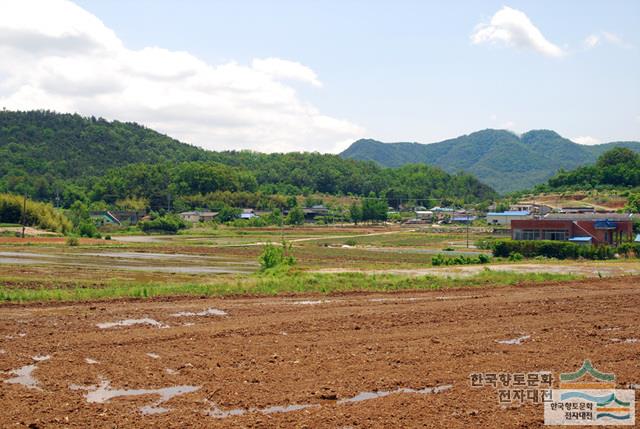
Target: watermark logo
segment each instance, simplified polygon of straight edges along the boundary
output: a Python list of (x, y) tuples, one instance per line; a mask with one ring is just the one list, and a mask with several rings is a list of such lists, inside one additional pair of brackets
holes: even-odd
[(635, 389), (616, 389), (615, 375), (598, 371), (589, 360), (585, 360), (580, 368), (574, 372), (560, 374), (559, 389), (551, 389), (551, 400), (544, 403), (544, 417), (545, 425), (635, 425)]

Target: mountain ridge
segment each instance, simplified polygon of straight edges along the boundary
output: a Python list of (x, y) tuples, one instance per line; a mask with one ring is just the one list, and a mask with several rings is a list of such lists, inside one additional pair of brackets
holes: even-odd
[(507, 130), (485, 129), (454, 138), (432, 143), (405, 142), (385, 143), (372, 139), (360, 139), (338, 155), (344, 158), (373, 161), (385, 167), (398, 167), (410, 163), (422, 163), (439, 167), (450, 173), (462, 171), (475, 175), (480, 180), (502, 193), (525, 189), (544, 182), (562, 169), (572, 169), (595, 162), (598, 156), (607, 150), (616, 147), (626, 147), (640, 153), (640, 141), (618, 141), (589, 146), (576, 143), (551, 130), (532, 130), (520, 135)]

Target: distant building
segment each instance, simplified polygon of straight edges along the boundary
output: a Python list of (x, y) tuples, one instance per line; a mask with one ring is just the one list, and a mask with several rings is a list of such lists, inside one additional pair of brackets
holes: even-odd
[(581, 213), (595, 213), (596, 211), (594, 207), (592, 206), (575, 206), (573, 207), (564, 207), (560, 209), (560, 213), (566, 213), (570, 214)]
[(551, 206), (529, 202), (520, 202), (510, 206), (509, 211), (525, 211), (531, 214), (536, 215), (545, 215), (549, 213), (553, 210)]
[(304, 208), (302, 209), (304, 214), (305, 222), (315, 222), (316, 218), (322, 216), (326, 216), (329, 214), (329, 210), (326, 206), (322, 205), (313, 205), (315, 206)]
[(218, 212), (204, 211), (191, 211), (187, 212), (183, 212), (179, 215), (182, 220), (193, 223), (209, 221), (213, 220), (218, 214)]
[(117, 225), (117, 226), (121, 225), (121, 221), (110, 211), (92, 211), (89, 213), (90, 217), (93, 221), (98, 227), (106, 225)]
[(503, 212), (489, 212), (486, 216), (486, 220), (489, 225), (511, 227), (512, 221), (516, 220), (529, 219), (533, 218), (532, 214), (527, 211), (507, 211)]
[(118, 226), (125, 225), (136, 225), (145, 213), (143, 212), (120, 210), (115, 210), (113, 211), (92, 211), (89, 213), (91, 218), (98, 227), (108, 225), (114, 225)]
[(432, 211), (428, 210), (416, 210), (415, 213), (415, 218), (418, 220), (431, 221), (433, 218), (434, 214)]
[(517, 240), (561, 240), (587, 244), (605, 244), (616, 245), (632, 239), (633, 229), (632, 215), (628, 214), (606, 213), (560, 213), (558, 214), (550, 214), (541, 219), (512, 220), (511, 224), (512, 228), (512, 239)]
[(452, 217), (450, 220), (453, 223), (464, 223), (462, 224), (470, 223), (476, 220), (478, 216), (472, 215), (457, 215)]

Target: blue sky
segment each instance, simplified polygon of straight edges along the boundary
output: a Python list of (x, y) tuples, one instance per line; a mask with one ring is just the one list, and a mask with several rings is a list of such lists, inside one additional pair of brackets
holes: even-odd
[[(267, 86), (282, 85), (283, 92), (256, 99), (253, 106), (242, 106), (233, 98), (234, 116), (222, 120), (212, 116), (201, 123), (191, 118), (183, 124), (163, 111), (155, 118), (141, 108), (117, 110), (113, 105), (124, 106), (123, 100), (109, 104), (55, 98), (54, 104), (90, 114), (85, 108), (114, 119), (137, 120), (191, 142), (214, 149), (245, 148), (260, 150), (307, 150), (334, 151), (344, 148), (353, 138), (370, 137), (385, 141), (433, 142), (485, 128), (506, 128), (519, 132), (542, 128), (554, 129), (564, 136), (586, 143), (640, 139), (640, 1), (465, 1), (453, 2), (393, 1), (165, 1), (79, 0), (74, 3), (103, 22), (132, 53), (154, 46), (172, 52), (184, 51), (211, 66), (237, 64), (237, 76), (256, 59), (281, 59), (301, 66), (299, 75), (281, 61)], [(254, 105), (280, 103), (273, 110), (288, 112), (285, 118), (269, 117), (269, 110), (255, 113)], [(4, 104), (16, 103), (22, 107), (24, 98), (4, 99)], [(308, 73), (314, 73), (321, 85), (310, 84), (313, 80)], [(486, 37), (472, 37), (484, 28)], [(534, 29), (522, 25), (523, 15)], [(539, 30), (543, 40), (535, 40), (535, 29)], [(294, 103), (297, 114), (292, 114), (288, 104)], [(241, 112), (252, 110), (245, 118)]]

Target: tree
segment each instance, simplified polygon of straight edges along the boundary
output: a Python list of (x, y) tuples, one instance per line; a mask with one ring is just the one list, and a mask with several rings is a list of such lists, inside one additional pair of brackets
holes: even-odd
[(628, 198), (628, 201), (624, 209), (634, 213), (640, 213), (640, 193), (635, 193), (637, 194), (630, 194)]
[(220, 222), (227, 222), (231, 221), (235, 219), (240, 215), (241, 211), (240, 209), (234, 208), (227, 205), (224, 205), (219, 211), (216, 219)]
[(299, 207), (298, 208), (297, 206), (292, 209), (289, 212), (286, 219), (286, 223), (290, 225), (300, 225), (304, 224), (304, 214), (303, 210)]
[(359, 222), (363, 220), (363, 216), (362, 205), (357, 202), (353, 202), (350, 207), (349, 210), (349, 215), (350, 217), (352, 222), (357, 225), (358, 223)]
[(72, 223), (74, 227), (78, 228), (77, 227), (84, 222), (85, 223), (90, 221), (90, 214), (87, 205), (80, 201), (77, 201), (73, 203), (68, 211), (68, 216)]

